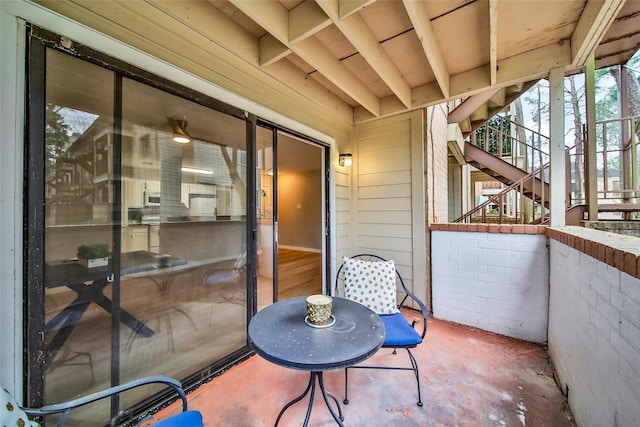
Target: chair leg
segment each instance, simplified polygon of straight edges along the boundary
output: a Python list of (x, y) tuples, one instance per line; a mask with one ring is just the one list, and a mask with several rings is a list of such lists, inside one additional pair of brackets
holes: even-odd
[(411, 349), (407, 348), (407, 351), (412, 365), (413, 371), (415, 375), (417, 383), (418, 393), (418, 398), (417, 405), (422, 408), (423, 404), (423, 403), (421, 399), (421, 394), (419, 376), (419, 371), (417, 362), (414, 356), (410, 350)]
[[(406, 347), (412, 367), (410, 368), (388, 368), (391, 369), (408, 370), (412, 370), (415, 376), (417, 384), (418, 398), (417, 404), (419, 407), (423, 407), (423, 403), (421, 397), (421, 393), (419, 375), (419, 369), (418, 364), (413, 354), (409, 348)], [(349, 404), (348, 395), (348, 369), (350, 368), (345, 368), (345, 390), (343, 403), (346, 405)], [(386, 369), (383, 367), (368, 367), (364, 366), (360, 368), (377, 369)], [(395, 347), (393, 350), (393, 354), (397, 354), (397, 350)], [(355, 368), (358, 368), (356, 365)]]
[(345, 397), (343, 401), (344, 404), (347, 405), (349, 404), (348, 395), (348, 368), (345, 368)]

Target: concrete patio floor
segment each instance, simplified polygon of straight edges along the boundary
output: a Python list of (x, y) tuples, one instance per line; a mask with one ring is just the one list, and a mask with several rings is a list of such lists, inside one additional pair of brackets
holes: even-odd
[[(420, 367), (421, 387), (424, 404), (422, 408), (416, 406), (417, 392), (413, 375), (410, 371), (368, 370), (349, 370), (349, 405), (343, 405), (345, 426), (573, 426), (572, 419), (565, 399), (555, 384), (546, 350), (540, 345), (509, 338), (492, 333), (430, 318), (426, 340), (415, 353)], [(309, 379), (308, 372), (283, 368), (254, 356), (188, 395), (190, 408), (201, 411), (207, 427), (246, 427), (273, 426), (279, 412), (286, 403), (303, 392)], [(337, 426), (317, 391), (309, 426)], [(292, 407), (285, 413), (279, 425), (285, 427), (302, 425), (307, 407), (307, 398)], [(342, 401), (344, 390), (344, 370), (325, 372), (325, 386)], [(389, 350), (382, 350), (370, 360), (380, 364), (391, 358), (409, 363), (404, 350), (393, 356)], [(174, 404), (168, 411), (176, 411)]]

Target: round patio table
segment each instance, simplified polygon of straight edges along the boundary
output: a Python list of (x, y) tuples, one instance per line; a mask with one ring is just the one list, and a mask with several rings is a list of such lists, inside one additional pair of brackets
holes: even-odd
[[(316, 383), (316, 378), (325, 402), (337, 424), (344, 427), (341, 406), (334, 394), (326, 391), (323, 379), (323, 371), (346, 368), (365, 360), (375, 354), (384, 342), (385, 333), (384, 324), (378, 315), (363, 305), (343, 298), (333, 297), (332, 314), (335, 320), (331, 326), (319, 327), (309, 324), (305, 321), (306, 311), (306, 297), (297, 297), (274, 303), (259, 312), (250, 321), (248, 333), (251, 346), (258, 355), (275, 364), (288, 368), (309, 371), (310, 379), (305, 391), (285, 405), (280, 412), (275, 423), (276, 427), (287, 409), (301, 400), (310, 393), (308, 408), (303, 426), (307, 427), (313, 406)], [(337, 407), (337, 413), (330, 404), (329, 397), (333, 400)]]

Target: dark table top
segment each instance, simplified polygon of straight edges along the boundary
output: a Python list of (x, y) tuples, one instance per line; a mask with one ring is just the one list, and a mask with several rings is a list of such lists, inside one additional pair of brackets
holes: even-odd
[[(45, 272), (45, 285), (48, 287), (62, 286), (71, 279), (77, 282), (83, 282), (105, 277), (112, 273), (111, 258), (109, 258), (109, 265), (89, 269), (87, 266), (77, 259), (52, 261), (46, 263)], [(187, 264), (187, 261), (169, 256), (164, 256), (146, 251), (135, 251), (121, 254), (121, 275), (125, 275), (148, 271), (167, 269), (173, 267)], [(161, 261), (158, 257), (165, 258)]]
[(289, 368), (312, 371), (321, 371), (349, 367), (366, 359), (376, 353), (383, 343), (385, 335), (384, 325), (379, 316), (363, 305), (338, 297), (333, 297), (332, 312), (336, 319), (332, 326), (325, 328), (317, 328), (305, 324), (306, 308), (306, 297), (297, 297), (278, 302), (263, 309), (254, 316), (249, 325), (249, 343), (258, 355), (271, 362)]

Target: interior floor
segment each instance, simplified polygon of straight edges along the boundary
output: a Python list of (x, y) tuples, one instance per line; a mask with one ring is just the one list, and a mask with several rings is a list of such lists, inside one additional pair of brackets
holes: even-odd
[(278, 251), (278, 298), (279, 300), (300, 296), (322, 293), (322, 253), (310, 252), (280, 248)]
[[(298, 296), (302, 296), (322, 293), (322, 253), (279, 248), (278, 253), (278, 299), (281, 300)], [(269, 277), (258, 275), (258, 311), (273, 302), (273, 279)]]

